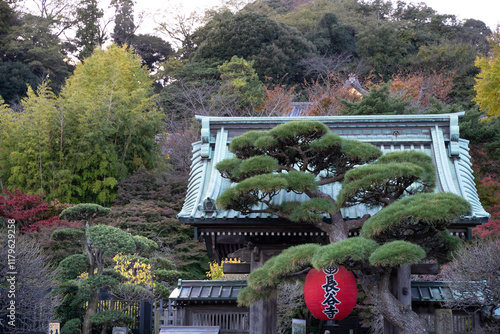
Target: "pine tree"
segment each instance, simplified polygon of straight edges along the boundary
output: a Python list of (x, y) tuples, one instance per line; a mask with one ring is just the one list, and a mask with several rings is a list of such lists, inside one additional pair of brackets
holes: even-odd
[[(309, 223), (328, 234), (330, 241), (329, 245), (307, 244), (289, 248), (251, 273), (248, 279), (248, 287), (238, 295), (239, 304), (249, 305), (255, 301), (272, 296), (279, 283), (288, 277), (312, 266), (318, 269), (336, 265), (342, 265), (354, 271), (362, 288), (379, 312), (397, 328), (403, 332), (426, 333), (425, 329), (415, 312), (409, 310), (390, 293), (390, 275), (397, 267), (420, 262), (427, 257), (443, 262), (456, 241), (451, 239), (446, 229), (450, 222), (469, 212), (470, 204), (458, 195), (446, 193), (432, 193), (435, 183), (435, 174), (431, 158), (422, 152), (414, 151), (394, 152), (381, 156), (381, 151), (369, 144), (341, 138), (320, 122), (306, 121), (296, 121), (280, 125), (268, 131), (251, 131), (231, 140), (230, 149), (236, 156), (221, 162), (216, 166), (222, 176), (237, 184), (225, 190), (217, 199), (217, 205), (226, 210), (235, 210), (244, 214), (257, 213), (267, 213), (295, 222)], [(358, 219), (344, 220), (340, 209), (358, 204), (383, 208), (371, 218), (368, 214)], [(283, 190), (307, 195), (309, 199), (302, 202), (277, 203), (272, 201)], [(337, 198), (333, 198), (320, 187), (341, 181), (342, 188)], [(349, 232), (360, 229), (360, 237), (348, 238)]]

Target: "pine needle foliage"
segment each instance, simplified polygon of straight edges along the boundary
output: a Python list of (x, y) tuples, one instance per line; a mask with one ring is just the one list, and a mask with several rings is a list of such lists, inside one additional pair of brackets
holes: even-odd
[(249, 307), (255, 302), (262, 300), (268, 300), (272, 298), (276, 295), (276, 291), (272, 289), (266, 289), (259, 291), (254, 290), (251, 286), (247, 286), (239, 292), (238, 297), (238, 306), (243, 307)]
[(272, 267), (277, 257), (272, 258), (265, 263), (267, 266), (259, 268), (254, 270), (249, 274), (248, 281), (248, 287), (252, 288), (255, 291), (260, 291), (266, 289), (273, 288), (270, 284), (271, 280), (269, 274), (268, 269)]
[(310, 173), (306, 173), (297, 171), (291, 171), (286, 174), (282, 174), (287, 181), (288, 185), (287, 191), (292, 191), (298, 193), (303, 193), (307, 191), (315, 191), (318, 187), (314, 175)]
[(100, 252), (105, 256), (113, 256), (116, 254), (121, 252), (126, 253), (132, 253), (136, 251), (136, 244), (132, 235), (118, 228), (105, 225), (96, 225), (89, 228), (88, 233), (88, 239), (94, 248)]
[(317, 252), (312, 259), (312, 265), (317, 269), (329, 267), (336, 265), (342, 265), (354, 268), (361, 263), (367, 261), (370, 256), (379, 246), (375, 241), (361, 237), (353, 237), (321, 247), (321, 251)]
[(318, 222), (322, 221), (324, 216), (327, 214), (333, 214), (335, 210), (333, 204), (329, 199), (323, 198), (314, 198), (308, 201), (301, 202), (299, 206), (292, 212), (290, 216), (293, 221), (302, 222), (307, 222), (311, 223)]
[(221, 174), (221, 176), (228, 179), (232, 182), (236, 182), (237, 178), (232, 176), (233, 175), (239, 166), (241, 164), (242, 160), (238, 158), (229, 158), (231, 159), (226, 159), (217, 163), (216, 168)]
[(329, 128), (324, 124), (318, 121), (303, 122), (301, 121), (293, 121), (279, 125), (269, 131), (269, 134), (273, 137), (277, 139), (280, 144), (289, 145), (289, 146), (306, 145), (311, 143), (314, 141), (319, 139), (330, 132)]
[(280, 256), (276, 258), (272, 265), (268, 270), (268, 274), (271, 280), (270, 282), (274, 287), (281, 282), (282, 278), (292, 273), (298, 272), (310, 266), (313, 257), (321, 246), (317, 244), (305, 244), (303, 245), (291, 247), (283, 251)]
[(342, 150), (346, 157), (353, 163), (361, 164), (373, 161), (381, 156), (381, 151), (373, 145), (365, 143), (356, 140), (342, 139)]
[(361, 203), (369, 207), (386, 206), (390, 204), (402, 196), (410, 195), (415, 193), (432, 191), (435, 185), (435, 173), (431, 158), (423, 152), (408, 150), (410, 151), (393, 152), (383, 156), (374, 163), (353, 169), (346, 173), (342, 189), (337, 198), (337, 208), (353, 206)]
[(464, 199), (457, 195), (449, 193), (426, 193), (404, 198), (385, 208), (376, 215), (366, 221), (361, 230), (361, 236), (375, 240), (379, 242), (398, 239), (410, 240), (418, 237), (418, 232), (432, 230), (436, 232), (444, 230), (453, 221), (470, 212), (470, 204)]
[(432, 190), (435, 185), (436, 179), (436, 172), (433, 163), (432, 158), (428, 155), (423, 152), (415, 150), (404, 150), (406, 151), (395, 152), (391, 152), (386, 154), (382, 156), (375, 162), (376, 164), (397, 163), (412, 163), (421, 167), (426, 171), (420, 182), (426, 187), (420, 190), (424, 192)]
[(88, 270), (89, 262), (88, 257), (84, 254), (74, 254), (64, 259), (59, 263), (58, 270), (58, 278), (62, 280), (62, 281), (67, 280), (71, 280), (75, 279), (80, 275)]
[(379, 88), (375, 87), (359, 101), (353, 102), (342, 100), (344, 107), (342, 111), (342, 115), (395, 115), (408, 114), (412, 112), (411, 107), (409, 109), (410, 101), (406, 101), (397, 96), (391, 96), (389, 90), (389, 85), (383, 85)]
[(305, 269), (311, 266), (311, 262), (313, 257), (321, 247), (319, 244), (306, 244), (292, 247), (285, 250), (278, 256), (274, 257), (269, 260), (260, 268), (253, 271), (249, 276), (248, 285), (255, 291), (262, 291), (268, 289), (275, 290), (279, 284), (289, 275)]
[(256, 175), (272, 173), (278, 171), (278, 164), (277, 160), (271, 157), (262, 155), (259, 155), (243, 160), (236, 158), (223, 160), (216, 165), (216, 167), (219, 171), (233, 182), (239, 182), (245, 179)]
[(255, 141), (267, 133), (264, 131), (249, 131), (237, 137), (232, 139), (231, 144), (230, 142), (229, 150), (236, 155), (239, 159), (245, 159), (257, 155), (259, 155), (263, 152), (255, 146)]
[(418, 263), (426, 257), (426, 252), (419, 246), (410, 242), (401, 240), (397, 240), (382, 245), (375, 250), (371, 255), (369, 259), (370, 264), (374, 266), (391, 267), (396, 267), (401, 265)]
[(89, 221), (95, 218), (108, 214), (110, 210), (109, 208), (105, 208), (100, 205), (92, 203), (83, 203), (67, 208), (61, 212), (60, 217), (62, 219), (70, 221), (79, 221), (83, 220), (85, 221)]

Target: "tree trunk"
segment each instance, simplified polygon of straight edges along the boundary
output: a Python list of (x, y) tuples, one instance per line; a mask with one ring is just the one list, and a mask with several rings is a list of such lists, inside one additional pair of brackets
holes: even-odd
[[(84, 318), (82, 329), (82, 334), (91, 334), (92, 330), (92, 325), (90, 322), (90, 317), (97, 312), (97, 308), (99, 299), (99, 289), (91, 291), (91, 297), (88, 303), (88, 306)], [(89, 260), (89, 264), (88, 271), (89, 278), (93, 276), (97, 265), (95, 255), (92, 248), (89, 238), (88, 233), (90, 224), (87, 222), (85, 227), (86, 233), (86, 249)]]
[(328, 230), (327, 231), (329, 238), (330, 243), (334, 243), (348, 238), (349, 231), (347, 224), (344, 220), (340, 210), (339, 210), (330, 216), (331, 225), (327, 225)]
[(381, 275), (366, 275), (359, 271), (356, 272), (359, 281), (368, 297), (373, 301), (375, 307), (385, 319), (391, 323), (401, 334), (405, 334), (409, 333), (414, 334), (423, 334), (427, 333), (424, 325), (421, 321), (416, 313), (407, 305), (402, 304), (391, 292), (389, 288), (391, 270), (385, 270)]
[(88, 304), (88, 308), (87, 308), (83, 322), (82, 330), (82, 334), (91, 334), (92, 330), (92, 325), (90, 322), (90, 318), (92, 315), (96, 313), (99, 299), (99, 290), (91, 292), (91, 298)]

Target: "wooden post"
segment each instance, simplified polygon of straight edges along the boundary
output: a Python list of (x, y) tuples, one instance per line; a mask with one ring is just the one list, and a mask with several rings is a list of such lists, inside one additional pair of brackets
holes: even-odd
[(411, 310), (411, 283), (410, 279), (411, 275), (411, 265), (404, 265), (397, 269), (397, 297), (400, 302), (409, 310)]
[(435, 320), (436, 334), (453, 334), (453, 319), (452, 310), (450, 309), (437, 309), (435, 312)]
[[(275, 334), (277, 326), (277, 301), (275, 297), (268, 300), (262, 300), (251, 305), (249, 311), (249, 334)], [(255, 246), (251, 252), (251, 269), (252, 271), (262, 266), (268, 259), (274, 255), (274, 252), (268, 254), (258, 246)]]

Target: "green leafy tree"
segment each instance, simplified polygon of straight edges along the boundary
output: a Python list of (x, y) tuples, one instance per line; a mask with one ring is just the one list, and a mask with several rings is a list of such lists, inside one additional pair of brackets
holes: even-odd
[(14, 11), (12, 9), (6, 1), (1, 1), (0, 4), (0, 40), (0, 50), (4, 51), (3, 50), (5, 37), (7, 36), (15, 19)]
[(74, 74), (67, 82), (61, 96), (57, 99), (46, 84), (40, 86), (36, 93), (29, 89), (27, 98), (22, 101), (23, 112), (17, 113), (8, 110), (0, 115), (0, 121), (5, 131), (0, 134), (0, 142), (3, 148), (0, 153), (1, 177), (5, 187), (21, 189), (29, 193), (43, 191), (49, 199), (57, 198), (65, 202), (89, 202), (110, 203), (115, 196), (117, 183), (141, 167), (151, 169), (160, 161), (155, 136), (160, 132), (162, 116), (156, 110), (151, 96), (152, 82), (147, 69), (141, 67), (141, 60), (129, 50), (112, 45), (106, 51), (99, 50), (83, 64), (78, 65)]
[[(24, 74), (21, 78), (26, 79), (26, 84), (31, 84), (34, 90), (38, 84), (50, 79), (50, 86), (54, 92), (59, 92), (67, 77), (71, 74), (74, 67), (67, 62), (66, 55), (63, 44), (57, 35), (52, 32), (52, 21), (46, 18), (39, 17), (29, 14), (20, 15), (18, 12), (7, 34), (1, 39), (4, 44), (1, 48), (3, 64), (16, 68), (10, 63), (23, 63), (33, 75), (30, 76), (25, 73), (12, 73), (15, 74)], [(20, 87), (16, 94), (20, 97), (24, 97), (26, 92), (26, 87)], [(7, 89), (8, 82), (16, 83), (16, 78), (10, 78), (5, 84)], [(8, 103), (12, 102), (7, 97), (3, 97)], [(31, 78), (36, 77), (36, 82)], [(18, 83), (17, 86), (23, 86)]]
[(218, 94), (214, 98), (216, 102), (215, 108), (219, 109), (227, 109), (228, 106), (237, 113), (241, 113), (242, 110), (253, 110), (262, 104), (264, 96), (264, 86), (258, 77), (253, 67), (254, 61), (247, 62), (245, 59), (235, 56), (229, 61), (227, 61), (218, 68), (223, 82)]
[(318, 52), (323, 55), (328, 55), (344, 53), (352, 54), (356, 54), (356, 41), (354, 37), (355, 32), (353, 28), (339, 24), (337, 17), (332, 13), (326, 13), (318, 23), (317, 27), (305, 36), (314, 43)]
[[(419, 262), (429, 257), (444, 262), (448, 250), (452, 249), (455, 241), (451, 240), (446, 229), (449, 223), (470, 211), (470, 204), (459, 196), (447, 193), (425, 193), (433, 191), (435, 183), (435, 174), (431, 158), (422, 152), (414, 151), (393, 152), (382, 156), (377, 148), (369, 144), (341, 138), (320, 122), (299, 121), (282, 124), (268, 131), (251, 131), (233, 139), (229, 150), (235, 154), (235, 158), (222, 161), (216, 166), (223, 176), (238, 184), (224, 191), (217, 199), (217, 206), (227, 210), (237, 210), (244, 214), (255, 213), (268, 213), (291, 221), (308, 223), (327, 233), (330, 241), (329, 245), (307, 244), (289, 248), (250, 274), (247, 288), (241, 292), (238, 298), (240, 304), (248, 305), (257, 300), (272, 296), (278, 284), (291, 274), (299, 272), (311, 266), (323, 268), (335, 265), (343, 265), (355, 271), (359, 283), (378, 311), (400, 331), (422, 333), (426, 332), (416, 313), (408, 309), (390, 293), (390, 276), (397, 267)], [(358, 204), (382, 208), (376, 215), (350, 220), (343, 220), (340, 209)], [(276, 203), (272, 199), (283, 190), (308, 195), (309, 201)], [(343, 186), (336, 200), (320, 187), (340, 181)], [(360, 237), (348, 238), (349, 232), (361, 228)]]
[[(96, 200), (101, 203), (109, 202), (114, 196), (114, 189), (117, 182), (141, 167), (152, 169), (159, 160), (155, 135), (160, 132), (161, 116), (155, 109), (150, 93), (152, 88), (148, 70), (141, 67), (139, 58), (129, 50), (112, 45), (106, 51), (99, 50), (83, 64), (78, 65), (73, 76), (69, 79), (62, 93), (62, 106), (68, 113), (67, 131), (73, 129), (72, 138), (79, 137), (78, 143), (68, 139), (66, 149), (77, 174), (78, 193), (94, 194)], [(92, 155), (82, 159), (78, 152), (88, 152)]]
[(212, 29), (208, 34), (205, 41), (201, 44), (193, 55), (192, 61), (206, 60), (210, 63), (219, 65), (235, 56), (242, 58), (248, 61), (254, 61), (254, 67), (260, 79), (264, 80), (266, 76), (271, 77), (277, 80), (286, 76), (286, 80), (290, 81), (301, 82), (299, 61), (305, 58), (310, 54), (314, 47), (295, 29), (256, 13), (248, 13), (244, 12), (235, 14), (223, 20)]
[(383, 115), (412, 113), (413, 109), (409, 108), (410, 102), (396, 96), (391, 96), (389, 90), (390, 89), (389, 85), (383, 85), (379, 88), (375, 87), (370, 90), (361, 100), (354, 102), (343, 100), (342, 101), (344, 108), (341, 112), (345, 115)]
[(60, 215), (61, 218), (70, 221), (78, 221), (83, 223), (85, 231), (84, 238), (85, 254), (74, 254), (60, 262), (60, 276), (63, 280), (74, 279), (86, 271), (86, 277), (77, 285), (79, 299), (88, 301), (82, 324), (82, 333), (88, 334), (92, 333), (92, 324), (108, 325), (120, 319), (125, 320), (121, 311), (112, 310), (97, 312), (97, 308), (99, 297), (99, 291), (104, 288), (111, 288), (118, 289), (121, 296), (132, 295), (144, 297), (149, 294), (142, 288), (128, 285), (120, 286), (125, 280), (115, 271), (106, 271), (106, 262), (118, 254), (145, 253), (158, 247), (156, 243), (143, 237), (134, 236), (118, 228), (105, 225), (92, 225), (96, 218), (109, 214), (110, 210), (96, 204), (79, 204), (64, 210)]
[(23, 63), (6, 61), (7, 62), (0, 62), (0, 96), (9, 104), (13, 105), (27, 95), (28, 87), (37, 87), (39, 82), (39, 78), (31, 72), (29, 66)]
[(359, 34), (357, 40), (358, 52), (361, 57), (365, 57), (371, 66), (379, 74), (388, 79), (390, 75), (404, 68), (407, 61), (405, 57), (408, 53), (408, 43), (397, 35), (392, 23), (381, 22), (377, 22), (375, 25)]
[(492, 36), (490, 40), (492, 51), (489, 56), (481, 56), (476, 59), (476, 66), (480, 68), (481, 72), (477, 76), (476, 83), (474, 87), (476, 91), (476, 101), (482, 110), (486, 110), (489, 116), (495, 117), (500, 115), (500, 42), (500, 25)]
[(8, 109), (0, 116), (1, 122), (5, 130), (2, 137), (3, 148), (0, 159), (2, 166), (2, 179), (6, 185), (13, 185), (13, 187), (36, 193), (48, 191), (50, 176), (50, 163), (52, 162), (50, 149), (50, 116), (55, 106), (55, 96), (45, 83), (38, 87), (37, 94), (29, 87), (28, 92), (28, 97), (24, 99), (21, 104), (24, 110), (21, 114)]
[(166, 61), (170, 56), (174, 54), (174, 51), (170, 43), (166, 41), (159, 37), (151, 35), (146, 34), (144, 35), (140, 34), (135, 36), (132, 41), (132, 45), (134, 48), (134, 53), (138, 55), (141, 59), (142, 66), (147, 66), (150, 71), (155, 69), (159, 69), (160, 64)]

